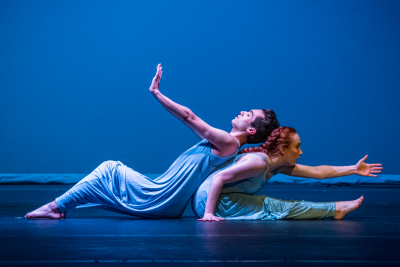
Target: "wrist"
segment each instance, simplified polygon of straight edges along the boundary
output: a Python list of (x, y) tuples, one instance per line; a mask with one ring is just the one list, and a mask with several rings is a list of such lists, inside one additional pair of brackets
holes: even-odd
[(150, 89), (150, 91), (153, 96), (157, 96), (160, 92), (159, 89)]
[(351, 174), (357, 174), (357, 166), (356, 165), (352, 165), (350, 169), (351, 170)]

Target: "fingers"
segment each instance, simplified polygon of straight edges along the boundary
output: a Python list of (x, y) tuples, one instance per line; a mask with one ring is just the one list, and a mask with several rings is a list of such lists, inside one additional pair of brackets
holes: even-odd
[(158, 75), (161, 71), (162, 73), (162, 69), (161, 64), (158, 64), (156, 69), (157, 69), (156, 75)]
[(159, 67), (158, 65), (157, 70), (156, 77), (158, 81), (161, 79), (162, 75), (162, 68), (159, 63)]
[(205, 222), (211, 222), (215, 221), (218, 222), (224, 220), (221, 218), (210, 218), (202, 220)]
[(210, 222), (215, 221), (219, 222), (220, 221), (225, 221), (225, 219), (223, 218), (218, 217), (206, 218), (203, 218), (205, 217), (199, 219), (196, 221)]
[(361, 161), (365, 161), (368, 157), (368, 155), (367, 155), (361, 159)]
[(369, 174), (370, 177), (377, 177), (377, 175), (375, 175)]
[(384, 168), (382, 167), (372, 167), (370, 173), (381, 173), (381, 170)]
[(372, 167), (381, 166), (383, 165), (381, 164), (368, 164), (371, 165)]
[(162, 72), (162, 68), (161, 63), (157, 65), (157, 74), (160, 72)]

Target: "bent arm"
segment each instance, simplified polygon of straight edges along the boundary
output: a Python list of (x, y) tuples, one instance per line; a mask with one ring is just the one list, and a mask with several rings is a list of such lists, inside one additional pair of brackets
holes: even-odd
[(175, 102), (170, 99), (164, 95), (159, 91), (159, 85), (162, 74), (162, 69), (161, 65), (158, 65), (156, 75), (153, 79), (152, 83), (150, 87), (150, 91), (152, 94), (168, 112), (169, 112), (184, 123), (198, 135), (201, 139), (206, 139), (225, 155), (229, 155), (233, 153), (237, 150), (237, 143), (236, 139), (226, 132), (222, 130), (212, 127), (205, 122), (193, 113), (190, 109)]
[[(188, 123), (189, 119), (194, 117), (195, 115), (190, 109), (177, 103), (173, 101), (169, 98), (164, 95), (159, 91), (154, 91), (156, 92), (151, 92), (152, 94), (160, 103), (167, 111), (187, 125), (187, 126), (191, 128), (189, 124)], [(192, 128), (201, 139), (205, 139), (205, 138), (201, 133), (197, 132), (193, 129)]]
[(208, 192), (207, 200), (205, 210), (205, 214), (214, 214), (214, 210), (220, 193), (222, 189), (224, 184), (233, 182), (258, 176), (263, 172), (266, 166), (264, 161), (261, 157), (254, 155), (246, 155), (242, 160), (235, 165), (224, 170), (214, 176), (211, 183), (210, 188)]

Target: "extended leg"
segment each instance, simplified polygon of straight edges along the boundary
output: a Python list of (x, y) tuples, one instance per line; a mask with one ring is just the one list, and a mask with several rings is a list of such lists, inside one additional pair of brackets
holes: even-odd
[(333, 217), (333, 219), (341, 219), (349, 212), (359, 207), (363, 200), (363, 196), (359, 197), (361, 198), (351, 201), (327, 202), (315, 202), (299, 201), (294, 205), (290, 209), (288, 214), (284, 219), (319, 219)]
[(111, 180), (116, 178), (116, 167), (117, 163), (113, 161), (107, 161), (103, 163), (90, 174), (79, 182), (73, 187), (55, 200), (25, 215), (25, 218), (29, 219), (36, 218), (43, 218), (56, 219), (65, 218), (66, 210), (89, 203), (95, 203), (112, 206), (115, 202), (113, 199), (113, 195), (108, 184), (112, 183)]
[[(326, 218), (341, 219), (349, 212), (357, 208), (363, 200), (362, 196), (358, 199), (351, 201), (327, 202), (315, 202), (291, 200), (283, 200), (260, 195), (250, 195), (238, 193), (232, 193), (228, 194), (220, 194), (215, 210), (215, 214), (228, 220), (255, 220), (259, 219), (264, 220), (291, 219), (322, 219)], [(200, 207), (197, 211), (201, 217), (204, 213), (204, 208)]]

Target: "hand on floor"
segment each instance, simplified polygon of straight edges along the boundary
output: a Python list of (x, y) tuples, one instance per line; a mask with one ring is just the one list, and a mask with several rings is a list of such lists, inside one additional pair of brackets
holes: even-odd
[(219, 221), (217, 222), (221, 221), (225, 221), (225, 219), (220, 217), (218, 217), (210, 213), (205, 213), (203, 217), (203, 218), (197, 220), (200, 221), (206, 222)]

